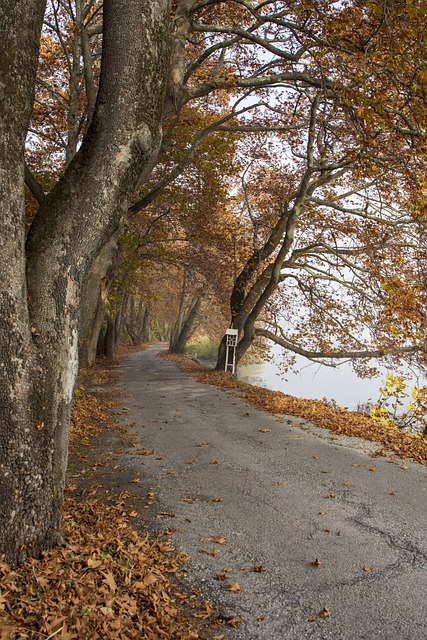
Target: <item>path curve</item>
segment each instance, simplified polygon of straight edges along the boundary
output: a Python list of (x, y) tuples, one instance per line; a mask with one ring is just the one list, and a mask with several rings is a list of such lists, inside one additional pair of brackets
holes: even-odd
[[(346, 446), (343, 442), (318, 436), (315, 430), (299, 427), (304, 421), (288, 416), (277, 418), (248, 406), (243, 400), (209, 385), (202, 385), (159, 356), (160, 345), (152, 345), (148, 350), (129, 355), (122, 365), (119, 382), (123, 411), (134, 444), (121, 450), (119, 464), (127, 469), (129, 477), (141, 477), (141, 491), (151, 486), (156, 497), (149, 516), (151, 527), (157, 532), (174, 527), (172, 541), (176, 549), (190, 554), (188, 584), (199, 589), (225, 614), (241, 621), (241, 626), (226, 633), (236, 640), (340, 640), (375, 639), (398, 640), (427, 639), (427, 467), (406, 462), (400, 466), (370, 455), (369, 448)], [(155, 453), (141, 457), (141, 447)], [(217, 552), (211, 555), (201, 550)]]

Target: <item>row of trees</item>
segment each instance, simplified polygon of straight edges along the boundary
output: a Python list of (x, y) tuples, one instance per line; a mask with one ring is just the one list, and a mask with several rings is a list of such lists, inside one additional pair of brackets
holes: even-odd
[[(3, 211), (0, 345), (3, 379), (0, 439), (0, 553), (12, 564), (55, 544), (61, 539), (62, 497), (67, 458), (68, 425), (78, 355), (90, 362), (108, 303), (127, 307), (136, 322), (140, 302), (158, 276), (164, 290), (182, 291), (173, 338), (179, 350), (190, 321), (206, 300), (220, 308), (229, 297), (229, 323), (240, 330), (239, 359), (257, 336), (273, 340), (290, 352), (328, 361), (343, 358), (409, 354), (423, 362), (425, 328), (425, 194), (426, 4), (423, 0), (363, 2), (211, 0), (127, 0), (123, 2), (93, 0), (4, 2), (0, 14), (5, 26), (1, 64), (0, 138), (2, 207)], [(24, 179), (34, 198), (25, 208)], [(218, 367), (223, 365), (224, 345), (219, 350)]]

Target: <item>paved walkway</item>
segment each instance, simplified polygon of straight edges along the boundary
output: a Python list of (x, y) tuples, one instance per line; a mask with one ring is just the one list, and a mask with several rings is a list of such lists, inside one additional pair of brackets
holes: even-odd
[[(226, 614), (242, 621), (240, 626), (227, 632), (230, 638), (249, 640), (358, 639), (427, 640), (427, 468), (407, 462), (403, 465), (391, 464), (387, 459), (370, 457), (370, 443), (330, 438), (328, 432), (307, 428), (303, 421), (287, 416), (276, 418), (246, 405), (242, 400), (216, 388), (198, 383), (178, 370), (174, 364), (157, 356), (161, 347), (153, 346), (149, 350), (129, 355), (122, 368), (120, 382), (126, 419), (134, 444), (123, 450), (119, 464), (128, 468), (129, 478), (140, 477), (141, 492), (153, 487), (156, 502), (149, 515), (155, 531), (174, 527), (173, 546), (190, 554), (188, 581)], [(142, 456), (137, 452), (143, 447), (155, 454)]]

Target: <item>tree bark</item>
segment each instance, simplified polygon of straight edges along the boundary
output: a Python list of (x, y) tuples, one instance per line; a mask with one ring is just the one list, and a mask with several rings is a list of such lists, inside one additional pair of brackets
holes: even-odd
[(170, 3), (165, 0), (129, 0), (125, 3), (104, 0), (104, 31), (100, 86), (93, 120), (81, 148), (52, 192), (45, 197), (31, 229), (24, 253), (24, 175), (23, 146), (31, 112), (40, 33), (45, 6), (41, 0), (23, 0), (18, 3), (3, 3), (0, 9), (0, 19), (4, 27), (3, 53), (0, 62), (1, 90), (4, 95), (0, 103), (0, 156), (3, 215), (1, 240), (2, 260), (1, 278), (0, 349), (3, 382), (0, 415), (0, 556), (12, 566), (30, 555), (35, 556), (61, 540), (63, 493), (67, 460), (69, 420), (77, 365), (79, 309), (85, 279), (98, 253), (118, 228), (137, 184), (147, 175), (155, 160), (161, 141), (161, 121), (169, 61), (170, 37), (168, 25)]
[(116, 272), (116, 258), (118, 254), (117, 245), (117, 234), (115, 234), (103, 248), (97, 257), (92, 266), (83, 289), (83, 294), (81, 303), (79, 341), (79, 366), (84, 367), (90, 366), (95, 362), (97, 351), (97, 343), (101, 328), (108, 311), (108, 295), (112, 281)]
[(201, 304), (201, 296), (196, 296), (192, 302), (184, 320), (179, 327), (176, 327), (170, 342), (169, 352), (175, 354), (183, 354), (192, 328)]

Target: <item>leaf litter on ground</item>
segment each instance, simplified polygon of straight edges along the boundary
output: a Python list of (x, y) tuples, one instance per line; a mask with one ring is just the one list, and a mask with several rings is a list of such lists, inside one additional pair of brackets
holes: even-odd
[[(47, 551), (39, 560), (31, 559), (12, 570), (7, 564), (0, 563), (0, 640), (47, 640), (53, 638), (60, 640), (114, 640), (121, 638), (128, 640), (205, 640), (209, 638), (225, 638), (217, 629), (228, 621), (219, 617), (208, 602), (193, 594), (182, 593), (179, 581), (188, 556), (174, 551), (172, 545), (161, 536), (154, 538), (147, 532), (140, 533), (129, 522), (138, 515), (128, 493), (100, 497), (87, 488), (88, 477), (83, 472), (66, 487), (63, 530), (67, 545)], [(77, 387), (71, 426), (70, 447), (77, 446), (89, 450), (92, 439), (106, 429), (117, 429), (112, 422), (114, 402)], [(95, 375), (100, 383), (111, 382), (112, 370), (95, 367), (83, 372), (84, 383), (90, 385)]]
[(383, 447), (375, 452), (373, 456), (388, 456), (395, 454), (403, 458), (410, 458), (414, 461), (421, 464), (427, 464), (427, 437), (421, 433), (407, 433), (392, 427), (385, 426), (371, 419), (367, 414), (331, 407), (319, 400), (299, 398), (275, 391), (237, 381), (231, 374), (221, 371), (215, 371), (202, 366), (182, 356), (171, 356), (164, 354), (167, 358), (172, 360), (184, 371), (193, 375), (200, 382), (218, 387), (231, 392), (243, 398), (255, 408), (273, 414), (292, 415), (309, 421), (336, 434), (362, 438), (371, 441), (380, 443)]

